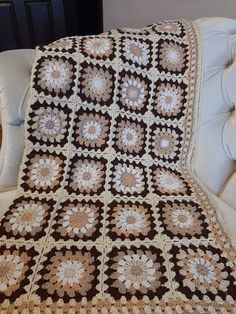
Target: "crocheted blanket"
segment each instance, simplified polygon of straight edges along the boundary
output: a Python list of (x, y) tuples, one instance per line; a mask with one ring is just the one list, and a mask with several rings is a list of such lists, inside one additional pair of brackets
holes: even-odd
[(0, 235), (0, 313), (96, 313), (232, 313), (236, 298), (235, 273), (235, 253), (230, 240), (206, 194), (191, 171), (191, 161), (197, 128), (201, 67), (201, 51), (195, 26), (189, 21), (163, 21), (140, 30), (122, 29), (94, 36), (64, 38), (49, 45), (37, 48), (31, 81), (31, 97), (26, 120), (26, 146), (19, 180), (18, 195), (1, 222)]

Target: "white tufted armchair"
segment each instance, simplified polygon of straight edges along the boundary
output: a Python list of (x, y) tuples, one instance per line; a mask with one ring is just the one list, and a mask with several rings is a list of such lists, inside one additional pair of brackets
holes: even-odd
[[(196, 21), (202, 34), (203, 62), (202, 95), (200, 105), (199, 129), (195, 146), (195, 155), (192, 163), (194, 172), (201, 182), (205, 184), (207, 193), (233, 233), (236, 235), (236, 114), (235, 106), (236, 102), (236, 20), (221, 18), (204, 18)], [(16, 193), (15, 189), (24, 145), (24, 123), (25, 109), (27, 104), (30, 74), (34, 55), (34, 50), (17, 50), (13, 51), (7, 51), (0, 54), (0, 103), (3, 132), (3, 141), (0, 156), (0, 217), (4, 212)]]

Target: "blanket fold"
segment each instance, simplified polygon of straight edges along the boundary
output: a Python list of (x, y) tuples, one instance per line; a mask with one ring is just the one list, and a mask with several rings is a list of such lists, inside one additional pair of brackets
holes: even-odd
[(232, 245), (205, 193), (190, 170), (198, 118), (199, 99), (201, 83), (201, 50), (196, 28), (192, 22), (181, 21), (163, 21), (140, 30), (118, 29), (96, 36), (72, 37), (61, 39), (47, 46), (37, 47), (31, 78), (31, 97), (25, 124), (26, 144), (18, 185), (18, 195), (3, 218), (0, 230), (0, 313), (226, 313), (231, 313), (235, 307), (236, 294), (235, 277), (235, 250)]

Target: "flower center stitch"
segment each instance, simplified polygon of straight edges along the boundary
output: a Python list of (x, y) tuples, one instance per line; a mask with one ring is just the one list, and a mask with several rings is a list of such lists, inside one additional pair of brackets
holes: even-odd
[(66, 269), (64, 273), (65, 277), (70, 278), (72, 278), (75, 274), (76, 273), (74, 268), (69, 268), (67, 269)]
[(91, 180), (92, 176), (90, 172), (85, 172), (83, 175), (83, 180), (87, 181), (90, 180)]
[(134, 224), (136, 222), (136, 218), (133, 216), (128, 216), (126, 219), (127, 224)]
[(93, 126), (91, 126), (88, 131), (91, 135), (92, 135), (96, 133), (96, 128)]
[(175, 183), (175, 182), (174, 178), (170, 177), (166, 177), (165, 180), (165, 182), (166, 184), (171, 186), (171, 185)]
[(97, 93), (99, 93), (103, 90), (103, 86), (104, 84), (103, 79), (99, 76), (94, 76), (92, 79), (91, 84), (94, 89), (94, 91), (95, 89)]
[(127, 140), (130, 141), (133, 139), (133, 135), (131, 133), (127, 133), (126, 136)]
[(51, 76), (55, 79), (58, 79), (61, 75), (59, 70), (54, 70), (51, 72)]
[(129, 87), (127, 93), (129, 98), (133, 100), (137, 100), (139, 96), (139, 90), (137, 88), (133, 87)]
[(42, 167), (40, 170), (40, 175), (43, 177), (47, 177), (50, 173), (51, 175), (51, 168), (48, 166), (44, 166), (46, 167)]
[(136, 181), (136, 180), (133, 174), (126, 172), (122, 175), (122, 179), (121, 180), (123, 184), (129, 187), (131, 187), (135, 185)]
[(52, 120), (48, 120), (45, 124), (45, 126), (46, 128), (51, 130), (55, 128), (55, 124)]
[(163, 138), (162, 140), (161, 138), (160, 145), (162, 148), (167, 148), (169, 146), (170, 142), (167, 138)]
[(135, 55), (137, 56), (141, 56), (142, 54), (142, 49), (136, 45), (135, 44), (131, 44), (130, 47), (130, 52)]
[(187, 221), (187, 217), (184, 215), (179, 215), (178, 218), (179, 221), (183, 223)]
[(130, 272), (133, 276), (137, 276), (137, 277), (142, 275), (143, 271), (143, 270), (140, 265), (133, 265), (130, 270)]
[(69, 222), (70, 220), (70, 226), (73, 228), (81, 228), (85, 226), (88, 221), (88, 217), (89, 217), (87, 213), (84, 210), (83, 212), (79, 212), (73, 213), (70, 217)]
[(166, 96), (165, 97), (165, 103), (167, 104), (171, 104), (173, 100), (172, 101), (172, 96), (168, 96), (170, 95)]
[(29, 210), (29, 211), (24, 212), (21, 216), (20, 219), (21, 217), (21, 222), (23, 223), (27, 223), (32, 220), (32, 219), (34, 215), (34, 214), (33, 212)]
[(173, 49), (170, 49), (168, 52), (168, 58), (171, 63), (177, 63), (179, 60), (179, 55), (177, 51)]
[(94, 41), (94, 47), (96, 48), (98, 48), (102, 47), (102, 42), (98, 40)]
[(196, 269), (198, 273), (204, 276), (205, 276), (209, 273), (208, 268), (204, 265), (199, 264), (199, 265), (196, 266)]

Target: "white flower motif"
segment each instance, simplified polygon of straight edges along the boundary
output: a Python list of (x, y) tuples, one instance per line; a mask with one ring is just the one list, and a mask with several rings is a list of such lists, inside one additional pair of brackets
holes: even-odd
[(48, 114), (50, 115), (45, 115), (41, 118), (40, 125), (41, 131), (42, 129), (44, 133), (48, 135), (53, 135), (57, 134), (60, 130), (61, 126), (60, 124), (60, 120), (57, 116), (53, 114)]
[(136, 62), (141, 65), (141, 64), (146, 65), (148, 62), (150, 52), (149, 49), (148, 44), (135, 41), (135, 40), (126, 39), (124, 45), (124, 55), (126, 59)]
[(59, 89), (63, 86), (67, 84), (70, 79), (70, 70), (65, 61), (65, 63), (54, 60), (47, 63), (42, 70), (42, 76), (45, 81), (47, 86), (50, 86), (55, 89)]
[(36, 204), (25, 204), (25, 205), (18, 207), (16, 211), (13, 214), (10, 220), (9, 221), (12, 226), (12, 230), (17, 230), (21, 232), (24, 230), (27, 232), (31, 232), (33, 228), (36, 228), (40, 226), (44, 216), (45, 211), (42, 205)]
[(87, 121), (84, 123), (82, 132), (84, 137), (87, 139), (94, 140), (98, 139), (101, 133), (102, 129), (101, 125), (96, 121), (90, 120), (92, 121)]
[(178, 178), (174, 175), (171, 174), (167, 172), (160, 172), (158, 180), (160, 184), (160, 186), (166, 190), (170, 191), (174, 191), (179, 190), (182, 188), (183, 188), (183, 184), (182, 180)]
[(59, 142), (63, 137), (65, 132), (66, 132), (67, 118), (66, 114), (61, 110), (57, 108), (50, 108), (52, 107), (42, 108), (42, 107), (34, 111), (33, 121), (35, 122), (33, 126), (32, 126), (34, 130), (33, 132), (37, 139), (41, 140), (42, 139), (45, 141), (49, 140), (51, 141), (55, 141), (55, 140)]
[(89, 51), (92, 54), (103, 55), (107, 53), (111, 48), (111, 44), (109, 39), (107, 38), (90, 38), (92, 39), (88, 39), (85, 44), (85, 49)]
[(145, 214), (131, 209), (127, 210), (125, 209), (121, 211), (118, 218), (117, 227), (124, 231), (125, 232), (131, 232), (140, 229), (144, 226), (146, 221), (145, 218)]
[(173, 27), (171, 24), (165, 24), (167, 25), (162, 25), (162, 28), (166, 30), (167, 31), (171, 31)]
[(66, 49), (68, 50), (72, 48), (73, 46), (73, 41), (69, 39), (65, 38), (61, 39), (50, 44), (48, 46), (54, 49), (58, 48), (58, 49), (62, 50), (60, 49)]
[(101, 66), (98, 67), (94, 66), (88, 66), (82, 70), (84, 73), (82, 75), (83, 80), (82, 87), (82, 91), (85, 95), (85, 97), (90, 98), (94, 101), (105, 101), (105, 102), (109, 100), (111, 96), (113, 83), (113, 74), (107, 69)]
[(57, 276), (58, 280), (62, 285), (66, 285), (73, 286), (74, 284), (78, 284), (82, 277), (83, 277), (84, 269), (82, 264), (78, 261), (73, 261), (67, 260), (69, 261), (62, 262), (58, 268), (58, 271)]
[(38, 162), (34, 163), (32, 166), (31, 176), (31, 180), (37, 185), (42, 186), (49, 186), (55, 181), (58, 174), (59, 169), (59, 165), (55, 162), (57, 161), (47, 158), (49, 159), (39, 159)]
[(216, 274), (214, 268), (214, 267), (208, 260), (201, 258), (192, 258), (194, 259), (190, 260), (188, 266), (189, 266), (189, 270), (195, 280), (198, 280), (203, 283), (204, 282), (210, 283), (216, 280)]
[(126, 145), (130, 146), (135, 145), (138, 139), (138, 136), (136, 131), (132, 128), (128, 127), (129, 128), (125, 128), (122, 133), (122, 142)]
[(181, 32), (181, 29), (179, 25), (177, 24), (179, 23), (173, 22), (170, 23), (164, 22), (162, 23), (161, 23), (154, 28), (159, 32), (175, 33), (178, 34)]
[(136, 107), (140, 106), (143, 102), (145, 98), (145, 91), (143, 86), (138, 80), (134, 80), (128, 79), (130, 80), (125, 81), (123, 85), (122, 92), (122, 96), (126, 104), (132, 107)]
[(91, 208), (87, 207), (83, 207), (79, 208), (74, 207), (74, 208), (69, 209), (64, 217), (63, 226), (64, 227), (66, 228), (68, 232), (72, 232), (78, 235), (78, 234), (82, 233), (84, 234), (86, 233), (88, 229), (92, 228), (95, 219), (94, 216), (94, 212)]
[(78, 167), (76, 172), (75, 175), (75, 181), (77, 184), (77, 185), (85, 188), (93, 186), (97, 184), (100, 178), (100, 171), (99, 167), (96, 166), (96, 164), (83, 164)]
[(104, 79), (101, 75), (95, 74), (92, 78), (91, 76), (90, 84), (90, 88), (92, 92), (96, 94), (100, 94), (104, 93), (104, 91), (106, 87), (106, 82), (105, 77)]
[(180, 105), (181, 97), (177, 89), (170, 87), (166, 87), (165, 89), (161, 90), (159, 95), (158, 98), (158, 103), (162, 110), (167, 112), (171, 112), (173, 111)]
[(155, 277), (156, 271), (154, 265), (153, 260), (144, 255), (132, 254), (134, 255), (126, 255), (118, 262), (118, 266), (117, 271), (119, 275), (118, 280), (124, 284), (127, 289), (129, 289), (132, 287), (137, 290), (143, 287), (149, 288), (154, 280), (155, 282)]
[(115, 167), (116, 169), (114, 173), (114, 179), (113, 179), (115, 183), (114, 186), (118, 192), (129, 193), (133, 194), (134, 193), (138, 193), (142, 192), (144, 188), (144, 184), (143, 182), (144, 178), (143, 174), (143, 170), (138, 167), (132, 165), (128, 165), (124, 164), (125, 165), (119, 165)]
[(165, 148), (169, 147), (170, 143), (171, 142), (167, 139), (161, 139), (160, 144), (161, 148)]
[(193, 221), (193, 218), (191, 214), (186, 210), (175, 210), (172, 214), (172, 219), (175, 225), (180, 227), (181, 228), (187, 228), (192, 225)]
[(173, 65), (177, 65), (181, 60), (181, 56), (179, 50), (174, 48), (175, 47), (170, 47), (167, 51), (167, 55), (166, 57), (169, 63)]
[(7, 255), (1, 255), (0, 258), (0, 291), (3, 292), (9, 288), (7, 287), (17, 284), (19, 276), (20, 277), (21, 277), (24, 265), (19, 256), (9, 254)]
[(153, 146), (154, 146), (154, 150), (159, 157), (163, 158), (173, 158), (176, 156), (178, 149), (179, 140), (179, 136), (176, 132), (176, 131), (169, 128), (161, 128), (163, 129), (156, 128), (154, 132), (155, 136)]

